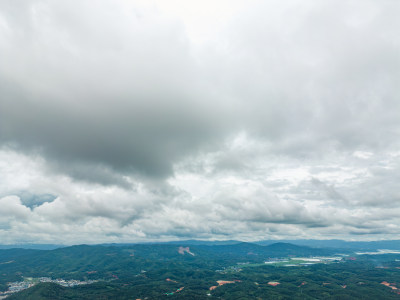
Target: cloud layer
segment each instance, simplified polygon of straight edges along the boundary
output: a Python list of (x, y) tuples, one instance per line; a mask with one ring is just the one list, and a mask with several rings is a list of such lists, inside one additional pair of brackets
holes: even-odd
[(167, 1), (100, 1), (94, 6), (91, 1), (56, 3), (43, 0), (29, 1), (3, 1), (0, 6), (0, 208), (0, 239), (5, 242), (47, 242), (68, 243), (153, 240), (185, 238), (220, 239), (234, 238), (246, 240), (303, 237), (362, 239), (399, 238), (400, 194), (396, 185), (400, 176), (400, 105), (398, 89), (400, 74), (399, 4), (394, 1), (286, 1)]

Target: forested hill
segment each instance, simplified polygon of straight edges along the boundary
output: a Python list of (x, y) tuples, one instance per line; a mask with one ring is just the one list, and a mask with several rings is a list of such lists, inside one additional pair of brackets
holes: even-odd
[(17, 271), (25, 273), (30, 272), (34, 273), (47, 272), (59, 272), (84, 271), (91, 267), (103, 269), (116, 264), (124, 264), (139, 269), (144, 265), (148, 264), (154, 261), (165, 261), (177, 259), (184, 261), (213, 261), (220, 258), (236, 260), (240, 261), (244, 259), (251, 261), (271, 257), (285, 257), (291, 255), (309, 256), (312, 255), (332, 255), (337, 250), (314, 248), (303, 246), (298, 246), (286, 243), (278, 243), (266, 246), (262, 246), (249, 243), (238, 243), (231, 245), (199, 245), (193, 246), (166, 244), (139, 244), (123, 246), (80, 245), (50, 250), (14, 249), (0, 250), (0, 262), (12, 261), (10, 263), (0, 265), (3, 271), (17, 272)]
[[(400, 297), (391, 284), (400, 284), (400, 255), (395, 253), (382, 255), (357, 255), (351, 252), (344, 253), (341, 249), (315, 248), (284, 243), (276, 243), (265, 246), (249, 243), (238, 242), (234, 244), (173, 244), (93, 245), (81, 245), (48, 250), (16, 249), (0, 250), (0, 290), (10, 292), (10, 281), (12, 288), (21, 291), (8, 296), (9, 300), (24, 299), (162, 299), (168, 297), (172, 299), (265, 299), (268, 294), (271, 299), (370, 299), (396, 299)], [(336, 256), (340, 249), (342, 256)], [(383, 285), (382, 282), (387, 282), (389, 286)]]
[(12, 300), (13, 299), (27, 299), (34, 300), (53, 299), (51, 300), (65, 299), (65, 297), (68, 297), (68, 294), (73, 294), (67, 290), (69, 289), (54, 283), (42, 283), (32, 287), (28, 289), (24, 290), (17, 294), (9, 296), (8, 299)]
[(260, 262), (271, 257), (284, 257), (295, 254), (300, 255), (315, 255), (330, 254), (332, 250), (316, 249), (308, 247), (300, 247), (289, 244), (280, 243), (267, 246), (262, 246), (249, 243), (239, 243), (232, 245), (199, 245), (193, 246), (170, 244), (139, 244), (122, 246), (80, 245), (49, 250), (17, 249), (0, 249), (0, 270), (3, 275), (0, 279), (0, 290), (7, 290), (7, 282), (20, 280), (24, 277), (47, 277), (71, 279), (96, 279), (109, 280), (122, 277), (145, 270), (157, 269), (161, 267), (173, 267), (177, 264), (194, 265), (201, 266), (206, 265), (211, 268), (216, 269), (240, 262)]

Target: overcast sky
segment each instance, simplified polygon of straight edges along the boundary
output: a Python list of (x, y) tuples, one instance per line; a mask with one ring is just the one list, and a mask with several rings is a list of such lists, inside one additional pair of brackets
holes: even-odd
[(0, 6), (0, 243), (61, 243), (65, 244), (190, 239), (237, 239), (247, 241), (268, 239), (335, 238), (355, 240), (400, 239), (400, 2), (393, 0), (267, 0), (136, 0), (63, 1), (41, 0), (2, 0)]

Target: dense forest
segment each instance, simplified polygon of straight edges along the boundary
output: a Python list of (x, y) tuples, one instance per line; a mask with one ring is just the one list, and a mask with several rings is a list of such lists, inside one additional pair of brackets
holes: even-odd
[(266, 246), (247, 243), (237, 243), (226, 245), (197, 245), (159, 244), (75, 246), (49, 250), (14, 249), (0, 250), (0, 290), (5, 293), (10, 287), (10, 282), (25, 282), (43, 277), (66, 280), (92, 281), (91, 283), (68, 287), (52, 282), (37, 282), (29, 288), (9, 295), (7, 299), (171, 299), (400, 299), (397, 289), (400, 284), (400, 254), (358, 255), (347, 249), (323, 248), (314, 248), (283, 243), (277, 243)]

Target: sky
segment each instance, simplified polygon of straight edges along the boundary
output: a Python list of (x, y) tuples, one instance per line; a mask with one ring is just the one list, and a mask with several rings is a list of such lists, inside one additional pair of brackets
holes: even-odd
[(321, 0), (100, 0), (96, 1), (0, 0), (0, 240), (2, 244), (21, 243), (52, 243), (63, 244), (160, 241), (194, 239), (210, 240), (331, 239), (362, 240), (400, 239), (400, 18), (400, 2), (393, 0), (353, 0), (347, 1)]

